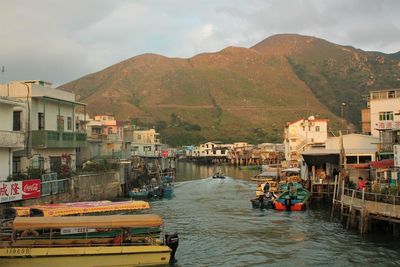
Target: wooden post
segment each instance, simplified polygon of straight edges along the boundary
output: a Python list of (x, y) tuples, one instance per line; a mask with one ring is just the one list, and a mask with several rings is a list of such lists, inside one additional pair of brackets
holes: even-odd
[(336, 207), (335, 204), (336, 206), (335, 199), (336, 201), (335, 196), (337, 179), (337, 175), (335, 175), (334, 189), (333, 193), (332, 202), (331, 220), (333, 220), (335, 208)]
[(348, 217), (346, 227), (346, 229), (349, 229), (350, 221), (351, 214), (353, 206), (353, 202), (355, 194), (355, 190), (353, 190), (352, 195), (352, 196), (349, 209)]
[(333, 195), (332, 199), (334, 205), (336, 197), (337, 183), (337, 175), (335, 175), (334, 188)]
[(342, 182), (342, 192), (340, 202), (341, 200), (341, 223), (343, 223), (343, 213), (344, 205), (343, 201), (344, 191), (344, 179)]

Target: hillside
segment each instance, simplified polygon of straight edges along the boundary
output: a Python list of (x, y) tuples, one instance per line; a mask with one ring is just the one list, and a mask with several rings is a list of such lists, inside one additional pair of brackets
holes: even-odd
[(266, 55), (277, 54), (285, 56), (299, 78), (307, 84), (317, 98), (332, 111), (336, 114), (340, 116), (340, 103), (344, 102), (347, 104), (344, 116), (347, 120), (358, 126), (360, 125), (361, 118), (360, 109), (365, 108), (367, 103), (362, 99), (362, 95), (368, 95), (369, 91), (400, 87), (400, 68), (399, 53), (393, 54), (385, 54), (377, 52), (367, 52), (348, 46), (342, 46), (331, 43), (321, 39), (292, 34), (293, 35), (276, 35), (266, 39), (252, 47), (254, 49)]
[(359, 108), (364, 105), (361, 95), (371, 89), (397, 86), (399, 74), (398, 57), (374, 52), (365, 52), (349, 47), (339, 46), (317, 38), (294, 35), (278, 35), (268, 38), (251, 48), (229, 47), (218, 52), (201, 54), (188, 59), (169, 58), (153, 54), (140, 55), (129, 59), (61, 86), (61, 89), (74, 92), (78, 95), (79, 100), (88, 104), (88, 111), (90, 115), (106, 112), (115, 114), (120, 119), (133, 120), (136, 124), (150, 126), (155, 125), (162, 135), (163, 140), (172, 145), (197, 143), (206, 140), (219, 140), (228, 142), (236, 140), (246, 140), (252, 142), (269, 142), (282, 141), (282, 134), (285, 123), (311, 114), (331, 120), (330, 126), (337, 129), (340, 113), (337, 103), (346, 102), (349, 108), (345, 114), (349, 121), (355, 124), (359, 123)]

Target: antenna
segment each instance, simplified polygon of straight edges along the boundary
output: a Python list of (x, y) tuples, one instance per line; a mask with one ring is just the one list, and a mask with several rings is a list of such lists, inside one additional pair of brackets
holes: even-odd
[(2, 68), (1, 73), (2, 71), (2, 84), (4, 84), (4, 78), (5, 68), (3, 64)]

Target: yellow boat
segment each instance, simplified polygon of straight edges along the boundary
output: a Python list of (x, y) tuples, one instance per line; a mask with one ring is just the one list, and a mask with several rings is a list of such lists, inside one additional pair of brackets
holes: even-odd
[[(81, 216), (55, 217), (16, 217), (12, 224), (12, 231), (8, 239), (3, 236), (0, 245), (0, 266), (4, 267), (11, 266), (35, 267), (54, 266), (60, 267), (69, 266), (141, 266), (168, 265), (172, 254), (176, 253), (166, 243), (165, 237), (160, 238), (131, 236), (130, 231), (135, 228), (152, 227), (160, 227), (164, 224), (162, 219), (159, 215), (142, 214), (140, 215)], [(90, 237), (92, 232), (118, 232), (114, 237), (102, 237), (97, 236)]]

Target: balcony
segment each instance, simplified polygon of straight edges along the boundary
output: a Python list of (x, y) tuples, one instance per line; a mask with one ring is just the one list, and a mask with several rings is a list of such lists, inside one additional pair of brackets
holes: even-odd
[(33, 148), (65, 148), (86, 147), (86, 140), (87, 136), (86, 133), (67, 132), (63, 132), (44, 130), (37, 131), (31, 131), (32, 141), (31, 143)]
[(0, 147), (7, 148), (23, 148), (24, 146), (24, 134), (20, 132), (8, 131), (0, 131)]

